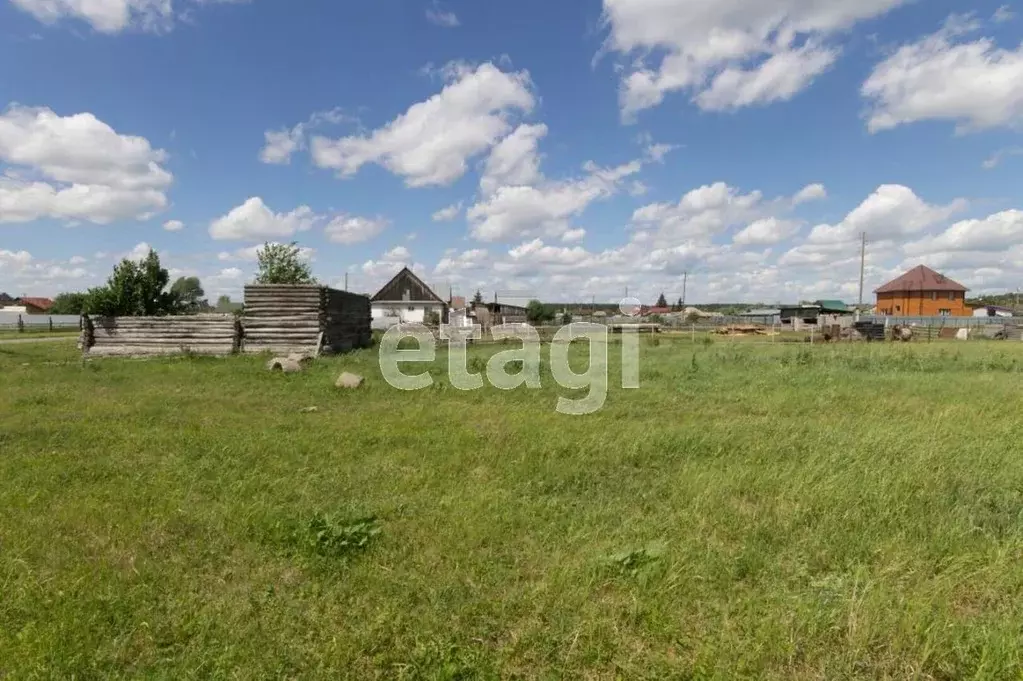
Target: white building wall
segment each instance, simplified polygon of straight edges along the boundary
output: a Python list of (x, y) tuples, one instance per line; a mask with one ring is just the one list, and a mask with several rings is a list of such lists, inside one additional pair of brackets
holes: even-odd
[(443, 312), (443, 306), (437, 303), (430, 303), (414, 301), (409, 301), (398, 303), (382, 303), (378, 302), (370, 304), (373, 320), (388, 318), (399, 319), (401, 323), (420, 323), (424, 322), (427, 310), (431, 310), (442, 316)]

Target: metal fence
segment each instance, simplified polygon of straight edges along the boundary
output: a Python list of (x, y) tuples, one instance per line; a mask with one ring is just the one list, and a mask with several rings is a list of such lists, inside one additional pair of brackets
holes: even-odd
[(992, 325), (999, 325), (1012, 324), (1018, 321), (1014, 318), (986, 317), (916, 316), (861, 316), (860, 320), (886, 324), (890, 326), (895, 325), (940, 328), (974, 328)]
[(81, 326), (81, 318), (77, 315), (39, 315), (11, 312), (0, 312), (0, 330), (55, 331), (69, 332), (79, 330)]

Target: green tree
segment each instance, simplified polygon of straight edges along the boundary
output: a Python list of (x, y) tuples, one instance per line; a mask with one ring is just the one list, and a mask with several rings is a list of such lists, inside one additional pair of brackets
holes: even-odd
[(676, 312), (685, 310), (684, 309), (684, 304), (682, 298), (680, 297), (673, 308), (673, 311), (677, 311)]
[(83, 292), (68, 292), (59, 294), (55, 297), (49, 313), (55, 315), (81, 315), (84, 309), (87, 297), (87, 293)]
[(217, 308), (226, 308), (232, 304), (231, 298), (227, 295), (222, 295), (218, 297), (217, 304)]
[(478, 304), (482, 304), (483, 300), (481, 292), (478, 289), (475, 294), (473, 299), (473, 303)]
[(84, 312), (106, 316), (154, 316), (178, 313), (182, 307), (176, 295), (167, 289), (169, 274), (161, 265), (158, 255), (151, 248), (146, 257), (137, 262), (125, 259), (115, 266), (106, 286), (89, 289), (84, 306)]
[(527, 304), (526, 315), (528, 321), (533, 324), (539, 324), (551, 321), (555, 318), (555, 311), (551, 306), (545, 305), (538, 300), (532, 300)]
[(190, 313), (200, 312), (209, 308), (208, 302), (205, 299), (205, 293), (198, 277), (181, 277), (176, 280), (171, 287), (171, 293), (177, 297), (179, 301), (183, 312)]
[(295, 241), (288, 244), (267, 243), (257, 251), (258, 267), (256, 283), (261, 284), (315, 284), (309, 264), (302, 259), (300, 249)]
[(662, 292), (656, 302), (656, 307), (661, 308), (669, 307), (667, 301), (663, 292)]

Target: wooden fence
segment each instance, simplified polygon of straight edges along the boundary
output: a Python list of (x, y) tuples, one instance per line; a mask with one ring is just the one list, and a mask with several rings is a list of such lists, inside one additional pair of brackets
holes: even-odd
[(232, 314), (199, 314), (197, 315), (153, 317), (83, 317), (82, 344), (83, 352), (98, 356), (132, 356), (186, 354), (226, 355), (238, 351), (242, 335), (240, 322)]

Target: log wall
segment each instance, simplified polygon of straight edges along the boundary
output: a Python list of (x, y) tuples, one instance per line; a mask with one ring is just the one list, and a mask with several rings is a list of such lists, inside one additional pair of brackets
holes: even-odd
[(371, 329), (372, 319), (371, 306), (369, 297), (329, 288), (323, 288), (324, 322), (324, 349), (330, 352), (346, 352), (351, 350), (370, 346), (372, 342), (372, 333)]
[(315, 285), (247, 285), (244, 290), (244, 331), (243, 350), (247, 353), (271, 352), (281, 354), (296, 352), (343, 352), (367, 346), (371, 343), (371, 319), (370, 302), (368, 297)]
[(83, 329), (80, 343), (84, 352), (96, 356), (127, 356), (166, 355), (190, 353), (209, 355), (225, 355), (238, 351), (241, 338), (241, 327), (232, 314), (201, 314), (191, 315), (155, 317), (82, 317)]
[(316, 285), (246, 285), (244, 290), (243, 326), (244, 330), (243, 351), (247, 353), (271, 352), (281, 354), (296, 352), (316, 352), (319, 344), (322, 321), (321, 287)]
[(207, 314), (155, 317), (83, 318), (83, 329), (80, 342), (83, 352), (98, 356), (133, 356), (181, 354), (185, 353), (225, 355), (235, 352), (289, 354), (295, 352), (315, 354), (346, 351), (369, 346), (372, 342), (370, 301), (368, 297), (315, 285), (250, 285), (245, 287), (244, 309), (241, 318), (230, 314)]

